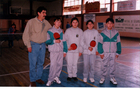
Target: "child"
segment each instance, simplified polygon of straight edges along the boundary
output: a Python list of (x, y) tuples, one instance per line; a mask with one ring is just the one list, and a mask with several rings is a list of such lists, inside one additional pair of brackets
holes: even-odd
[(119, 54), (121, 54), (121, 47), (120, 36), (118, 32), (118, 31), (113, 28), (114, 24), (114, 20), (111, 18), (109, 18), (106, 20), (106, 24), (107, 28), (102, 31), (100, 35), (100, 40), (98, 44), (98, 51), (100, 54), (101, 59), (103, 59), (102, 62), (103, 63), (102, 66), (102, 74), (100, 82), (100, 84), (103, 84), (105, 80), (105, 78), (107, 74), (107, 67), (109, 63), (110, 67), (109, 65), (110, 69), (110, 80), (113, 84), (117, 84), (117, 80), (116, 82), (114, 73), (115, 69), (115, 59), (118, 58)]
[[(67, 56), (66, 55), (67, 49), (67, 45), (65, 41), (63, 41), (63, 32), (61, 28), (60, 29), (61, 22), (60, 18), (56, 18), (55, 20), (54, 18), (54, 26), (48, 30), (47, 35), (47, 39), (46, 44), (48, 44), (48, 48), (50, 52), (50, 62), (51, 60), (50, 65), (49, 76), (48, 81), (46, 85), (46, 86), (50, 86), (51, 84), (54, 80), (59, 84), (62, 82), (59, 80), (59, 76), (61, 72), (63, 63), (63, 57)], [(55, 39), (55, 35), (53, 34), (57, 33), (60, 34), (60, 38)]]
[[(82, 47), (80, 45), (81, 38), (83, 34), (83, 31), (79, 28), (78, 27), (79, 20), (75, 17), (71, 20), (72, 27), (68, 28), (65, 33), (65, 37), (67, 44), (68, 48), (67, 57), (66, 55), (67, 65), (67, 70), (68, 74), (67, 81), (71, 81), (71, 79), (74, 79), (74, 81), (78, 81), (77, 76), (77, 63), (80, 55), (81, 57), (82, 53)], [(75, 50), (72, 46), (72, 44), (75, 44)]]
[[(97, 49), (98, 40), (99, 34), (97, 30), (93, 29), (94, 24), (92, 20), (88, 20), (86, 24), (88, 28), (86, 31), (85, 30), (82, 38), (81, 44), (84, 50), (83, 53), (84, 64), (83, 77), (84, 77), (83, 80), (85, 82), (87, 82), (88, 74), (89, 76), (89, 80), (92, 82), (94, 82), (94, 66), (96, 58), (96, 54), (98, 54)], [(94, 47), (90, 45), (91, 41), (95, 41), (96, 44), (94, 46), (96, 47)]]
[(16, 25), (13, 23), (9, 29), (8, 33), (10, 33), (8, 43), (9, 48), (12, 48), (13, 46), (13, 44), (14, 36), (10, 34), (14, 34), (16, 30)]

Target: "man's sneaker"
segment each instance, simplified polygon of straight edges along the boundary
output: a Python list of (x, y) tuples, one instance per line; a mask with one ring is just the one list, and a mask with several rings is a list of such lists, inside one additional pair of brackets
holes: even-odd
[(50, 86), (52, 83), (53, 82), (49, 81), (46, 83), (46, 86)]
[(102, 78), (101, 77), (100, 84), (103, 84), (105, 80), (106, 79)]
[(87, 78), (83, 78), (83, 81), (86, 82), (87, 82)]
[(89, 80), (93, 83), (94, 82), (95, 82), (94, 78), (90, 78)]
[(67, 76), (67, 81), (71, 81), (72, 78), (68, 77)]
[(117, 83), (116, 79), (114, 77), (110, 79), (111, 82), (116, 85)]
[(73, 77), (74, 82), (75, 81), (78, 81), (77, 77)]
[(56, 77), (53, 79), (57, 82), (55, 83), (61, 84), (61, 82), (58, 77)]

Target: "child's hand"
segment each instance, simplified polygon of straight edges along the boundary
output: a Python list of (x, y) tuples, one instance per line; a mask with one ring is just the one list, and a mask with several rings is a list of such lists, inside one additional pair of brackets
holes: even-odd
[(56, 42), (54, 43), (60, 43), (62, 41), (59, 39), (54, 41)]
[(72, 47), (69, 47), (68, 49), (69, 51), (72, 50)]
[(81, 54), (83, 53), (79, 53), (79, 56), (83, 55)]
[(105, 58), (104, 57), (104, 55), (100, 55), (101, 59)]
[(63, 57), (66, 57), (66, 53), (63, 53)]
[(120, 55), (116, 55), (116, 58), (120, 57), (118, 56)]
[(31, 52), (32, 50), (32, 48), (30, 46), (28, 49), (28, 52)]
[(91, 51), (94, 49), (91, 47), (87, 48)]
[(99, 54), (96, 50), (96, 55), (98, 55)]

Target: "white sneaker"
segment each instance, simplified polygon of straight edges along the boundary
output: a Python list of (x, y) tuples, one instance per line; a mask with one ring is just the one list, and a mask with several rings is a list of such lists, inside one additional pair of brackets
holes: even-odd
[(94, 82), (95, 82), (94, 78), (90, 78), (89, 80), (93, 83)]
[(101, 77), (100, 84), (103, 84), (105, 80), (106, 79), (102, 78)]
[(83, 78), (83, 81), (86, 82), (87, 82), (87, 78)]
[(52, 83), (53, 82), (49, 81), (46, 83), (46, 86), (50, 86)]
[(57, 82), (55, 83), (61, 84), (61, 82), (58, 77), (56, 77), (53, 79)]
[(114, 77), (109, 80), (114, 84), (117, 84), (117, 82), (115, 78)]

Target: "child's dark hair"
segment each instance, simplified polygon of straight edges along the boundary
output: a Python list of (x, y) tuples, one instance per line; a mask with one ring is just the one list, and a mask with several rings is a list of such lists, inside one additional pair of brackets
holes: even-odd
[(110, 20), (113, 24), (114, 22), (115, 21), (111, 18), (108, 18), (107, 20), (106, 18), (106, 22), (107, 24)]
[(79, 22), (78, 18), (75, 17), (71, 19), (71, 25), (73, 21), (73, 20), (77, 20), (78, 24)]
[(37, 8), (36, 13), (38, 17), (38, 12), (41, 13), (43, 9), (44, 10), (47, 11), (47, 9), (45, 7), (41, 6)]
[(88, 20), (86, 23), (87, 26), (90, 21), (93, 25), (95, 23), (91, 20)]
[(58, 22), (60, 20), (61, 21), (60, 17), (56, 17), (54, 20), (54, 23), (57, 19)]
[(10, 27), (15, 26), (16, 29), (16, 25), (14, 23), (10, 25), (12, 26)]

